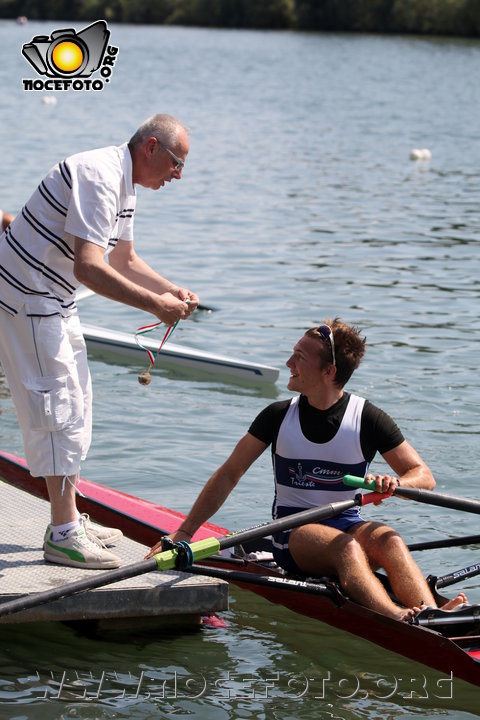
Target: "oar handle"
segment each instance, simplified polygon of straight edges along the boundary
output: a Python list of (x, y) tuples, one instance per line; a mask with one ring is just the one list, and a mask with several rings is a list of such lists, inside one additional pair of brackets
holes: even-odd
[(343, 478), (343, 483), (351, 487), (358, 488), (373, 490), (376, 490), (376, 485), (374, 481), (368, 481), (364, 478), (359, 477), (351, 475), (345, 475)]
[[(471, 499), (448, 495), (418, 488), (405, 487), (396, 487), (393, 493), (396, 496), (405, 498), (427, 504), (478, 514), (480, 514), (480, 501)], [(344, 483), (350, 486), (360, 488), (375, 489), (375, 483), (355, 476), (345, 475), (343, 479)]]

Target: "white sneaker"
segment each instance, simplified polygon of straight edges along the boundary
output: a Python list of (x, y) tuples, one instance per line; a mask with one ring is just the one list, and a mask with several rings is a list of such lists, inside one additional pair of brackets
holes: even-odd
[(82, 523), (78, 528), (74, 530), (63, 540), (53, 541), (51, 532), (48, 527), (44, 542), (44, 559), (50, 562), (68, 566), (79, 567), (87, 569), (107, 569), (119, 567), (122, 559), (107, 550), (101, 542), (92, 536), (88, 536)]
[(79, 519), (85, 529), (88, 536), (92, 535), (103, 543), (103, 545), (107, 546), (117, 543), (123, 536), (122, 531), (116, 528), (107, 527), (93, 523), (87, 513), (81, 514)]

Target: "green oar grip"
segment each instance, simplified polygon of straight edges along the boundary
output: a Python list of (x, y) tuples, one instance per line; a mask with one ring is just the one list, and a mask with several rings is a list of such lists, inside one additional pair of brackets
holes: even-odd
[[(219, 553), (220, 549), (220, 544), (218, 539), (212, 537), (192, 543), (190, 547), (193, 553), (194, 562)], [(178, 551), (175, 549), (164, 551), (153, 556), (157, 564), (157, 570), (167, 570), (175, 568)]]
[(343, 483), (351, 487), (367, 489), (372, 490), (376, 490), (376, 485), (374, 481), (368, 481), (364, 478), (354, 476), (350, 475), (345, 475), (343, 478)]

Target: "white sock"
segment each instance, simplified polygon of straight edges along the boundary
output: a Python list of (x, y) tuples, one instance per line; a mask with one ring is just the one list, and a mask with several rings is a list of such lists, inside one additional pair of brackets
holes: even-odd
[(65, 540), (72, 531), (77, 529), (80, 525), (79, 519), (75, 519), (75, 520), (68, 523), (63, 524), (55, 526), (51, 524), (52, 538), (54, 542), (58, 541)]

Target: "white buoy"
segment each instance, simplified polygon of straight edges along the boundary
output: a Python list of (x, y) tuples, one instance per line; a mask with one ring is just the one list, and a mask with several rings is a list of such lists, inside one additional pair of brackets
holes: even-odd
[(45, 104), (53, 105), (57, 103), (57, 98), (54, 96), (43, 96), (42, 99), (42, 103)]
[(410, 155), (410, 159), (413, 160), (430, 160), (431, 158), (431, 154), (430, 150), (426, 149), (427, 148), (421, 149), (415, 148), (411, 150)]

